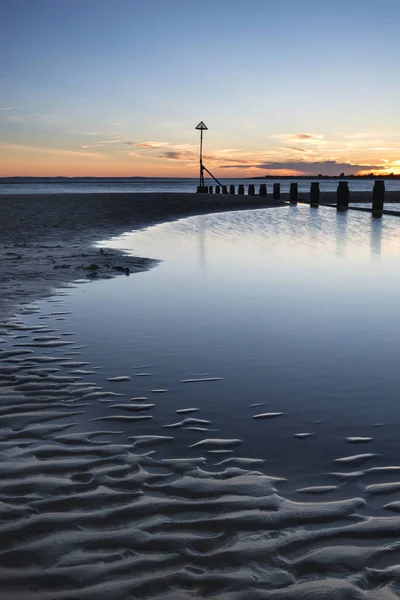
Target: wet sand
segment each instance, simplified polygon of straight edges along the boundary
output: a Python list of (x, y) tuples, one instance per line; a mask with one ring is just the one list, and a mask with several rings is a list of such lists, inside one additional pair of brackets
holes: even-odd
[(128, 274), (153, 267), (155, 262), (148, 258), (127, 256), (123, 252), (109, 251), (105, 252), (93, 247), (94, 243), (129, 231), (166, 221), (194, 215), (232, 210), (238, 210), (283, 205), (275, 201), (258, 197), (222, 195), (172, 194), (108, 194), (10, 195), (0, 195), (0, 317), (6, 316), (25, 303), (48, 295), (53, 289), (82, 278), (97, 278)]
[[(161, 427), (155, 416), (168, 390), (148, 388), (147, 396), (126, 396), (120, 386), (135, 375), (134, 369), (105, 379), (102, 384), (93, 381), (97, 366), (88, 364), (72, 333), (59, 331), (58, 318), (69, 320), (60, 297), (51, 299), (53, 310), (42, 315), (38, 306), (25, 307), (17, 318), (6, 318), (0, 324), (0, 457), (0, 598), (7, 600), (133, 600), (137, 598), (175, 600), (202, 598), (238, 600), (261, 599), (393, 600), (400, 595), (400, 504), (392, 500), (400, 486), (398, 464), (373, 467), (374, 453), (356, 451), (371, 438), (348, 437), (349, 453), (331, 465), (339, 485), (299, 487), (296, 501), (288, 500), (280, 490), (286, 481), (269, 471), (268, 463), (241, 453), (242, 440), (213, 432), (208, 417), (191, 404), (182, 407), (168, 427)], [(98, 271), (100, 277), (121, 273), (111, 267), (115, 266), (137, 270), (151, 266), (147, 259), (133, 259), (119, 254), (105, 255), (90, 246), (94, 241), (131, 229), (190, 214), (247, 207), (248, 197), (235, 197), (229, 206), (218, 204), (215, 198), (175, 195), (144, 199), (106, 198), (62, 196), (63, 210), (48, 198), (3, 201), (3, 213), (8, 206), (8, 227), (2, 223), (1, 264), (7, 266), (8, 282), (19, 281), (2, 306), (10, 311), (12, 303), (43, 295), (52, 287)], [(189, 432), (195, 425), (199, 437), (180, 458), (166, 458), (161, 452), (181, 431)], [(286, 416), (254, 406), (254, 417), (267, 427)], [(218, 378), (202, 377), (179, 380), (183, 387), (218, 385)], [(382, 504), (385, 516), (369, 516), (367, 503), (373, 498)], [(347, 480), (357, 481), (357, 494), (349, 497), (345, 489)], [(152, 435), (142, 435), (141, 422), (154, 423)], [(120, 432), (121, 422), (128, 422), (132, 432), (127, 440)], [(40, 326), (26, 323), (37, 312)], [(95, 261), (98, 269), (75, 269)], [(100, 405), (103, 417), (93, 419), (93, 411)], [(339, 486), (343, 491), (340, 499), (333, 495)], [(161, 210), (167, 198), (169, 210)], [(71, 267), (53, 269), (65, 263)], [(6, 252), (19, 252), (18, 258)]]

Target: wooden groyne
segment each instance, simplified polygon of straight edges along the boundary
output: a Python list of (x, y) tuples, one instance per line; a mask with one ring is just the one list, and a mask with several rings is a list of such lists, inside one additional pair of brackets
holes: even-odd
[[(379, 218), (384, 214), (400, 216), (400, 211), (385, 209), (385, 182), (382, 180), (375, 180), (371, 195), (371, 208), (350, 205), (351, 199), (351, 194), (347, 180), (339, 181), (336, 193), (336, 203), (327, 202), (321, 201), (321, 194), (324, 195), (320, 190), (320, 183), (315, 181), (311, 182), (307, 200), (304, 193), (300, 194), (298, 188), (298, 182), (291, 182), (289, 191), (288, 198), (282, 198), (280, 183), (273, 183), (271, 193), (272, 199), (280, 203), (287, 201), (294, 205), (298, 203), (307, 204), (314, 208), (318, 208), (320, 205), (324, 206), (333, 207), (340, 211), (354, 210), (364, 212), (370, 212), (375, 217)], [(224, 185), (215, 187), (215, 194), (231, 194), (246, 195), (246, 186), (242, 184), (235, 185), (230, 183), (228, 192), (228, 186)], [(257, 191), (255, 184), (248, 184), (247, 189), (247, 195), (252, 196), (259, 196), (263, 198), (267, 198), (269, 194), (265, 183), (261, 183)], [(214, 186), (198, 186), (197, 193), (205, 193), (210, 194), (214, 193)], [(400, 191), (399, 193), (399, 204), (400, 202)]]

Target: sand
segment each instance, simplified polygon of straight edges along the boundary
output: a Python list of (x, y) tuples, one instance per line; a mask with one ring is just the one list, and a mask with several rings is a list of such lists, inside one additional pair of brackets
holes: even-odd
[(82, 278), (94, 279), (128, 274), (153, 267), (157, 262), (144, 257), (133, 257), (117, 251), (103, 250), (93, 247), (94, 243), (129, 231), (169, 220), (205, 213), (283, 205), (275, 201), (248, 196), (180, 194), (108, 194), (13, 195), (0, 195), (1, 220), (0, 225), (0, 318), (4, 318), (24, 304), (47, 295), (56, 288)]

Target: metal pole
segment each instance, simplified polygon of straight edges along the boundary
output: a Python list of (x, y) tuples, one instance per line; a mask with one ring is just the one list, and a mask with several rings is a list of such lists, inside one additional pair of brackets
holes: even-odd
[(202, 166), (202, 156), (203, 136), (203, 129), (201, 129), (200, 132), (201, 132), (200, 141), (200, 172), (199, 185), (204, 188), (203, 164)]

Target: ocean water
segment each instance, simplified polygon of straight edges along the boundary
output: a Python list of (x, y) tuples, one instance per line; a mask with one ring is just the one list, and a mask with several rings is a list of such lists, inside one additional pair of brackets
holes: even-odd
[(19, 317), (3, 324), (0, 331), (1, 498), (7, 519), (0, 523), (0, 584), (10, 600), (29, 594), (30, 599), (180, 598), (205, 597), (241, 600), (251, 597), (297, 600), (304, 598), (384, 600), (400, 596), (399, 576), (400, 490), (398, 376), (399, 246), (400, 222), (390, 215), (378, 221), (365, 214), (299, 205), (194, 217), (132, 233), (98, 244), (162, 261), (149, 271), (110, 280), (80, 282), (26, 308)]
[[(198, 179), (178, 178), (146, 178), (133, 180), (121, 178), (117, 180), (107, 180), (72, 182), (18, 183), (6, 183), (0, 182), (0, 194), (39, 194), (78, 193), (115, 193), (120, 192), (131, 193), (135, 192), (146, 193), (162, 192), (189, 193), (195, 192), (198, 184)], [(269, 179), (265, 181), (268, 191), (272, 192), (273, 183), (280, 183), (282, 192), (285, 193), (289, 191), (291, 181), (298, 181), (300, 192), (309, 192), (311, 181), (319, 181), (321, 191), (337, 191), (338, 180), (321, 180), (315, 179), (303, 180)], [(371, 191), (373, 187), (373, 180), (356, 181), (349, 179), (349, 187), (350, 191)], [(238, 185), (242, 183), (246, 186), (251, 183), (258, 187), (264, 180), (257, 179), (253, 180), (245, 179), (220, 179), (222, 185)], [(400, 191), (400, 181), (386, 180), (384, 185), (388, 191)], [(208, 179), (205, 184), (215, 186), (215, 181)]]

